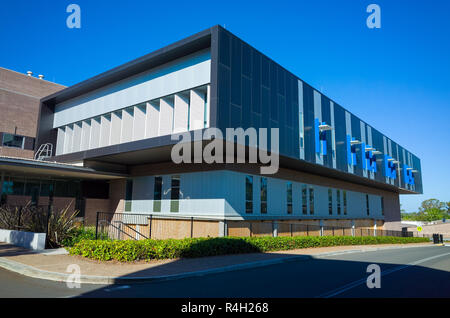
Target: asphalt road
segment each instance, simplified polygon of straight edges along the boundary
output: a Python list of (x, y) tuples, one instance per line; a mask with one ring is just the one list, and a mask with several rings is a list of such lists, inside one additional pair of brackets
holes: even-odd
[[(115, 285), (105, 286), (84, 284), (78, 289), (69, 289), (66, 284), (28, 278), (0, 269), (0, 297), (183, 297), (227, 297), (295, 297), (445, 297), (450, 297), (450, 246), (431, 246), (425, 247), (386, 250), (358, 253), (351, 253), (296, 261), (263, 267), (168, 281), (127, 285)], [(378, 264), (381, 270), (380, 288), (369, 289), (366, 283), (368, 275), (367, 268), (369, 264)]]

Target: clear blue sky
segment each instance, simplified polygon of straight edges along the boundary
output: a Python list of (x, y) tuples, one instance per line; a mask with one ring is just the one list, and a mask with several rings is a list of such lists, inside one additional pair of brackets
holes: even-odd
[[(0, 66), (22, 72), (32, 70), (35, 75), (44, 74), (48, 80), (67, 85), (71, 85), (219, 23), (309, 83), (421, 158), (424, 188), (424, 196), (401, 195), (402, 208), (409, 212), (416, 210), (422, 200), (433, 197), (450, 202), (450, 123), (450, 18), (450, 1), (375, 0), (371, 1), (293, 1), (242, 1), (152, 1), (32, 0), (17, 0), (0, 2)], [(81, 30), (66, 28), (66, 6), (76, 2), (81, 8)], [(366, 25), (366, 8), (371, 2), (381, 6), (381, 29), (368, 29)]]

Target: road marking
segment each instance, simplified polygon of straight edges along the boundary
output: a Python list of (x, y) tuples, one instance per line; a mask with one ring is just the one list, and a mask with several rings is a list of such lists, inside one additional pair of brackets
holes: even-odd
[[(366, 283), (367, 279), (366, 277), (359, 280), (350, 283), (316, 297), (319, 298), (330, 298), (343, 293), (353, 288)], [(390, 274), (404, 269), (413, 266), (444, 256), (450, 255), (450, 253), (442, 254), (415, 261), (411, 263), (395, 267), (391, 269), (382, 272), (380, 276), (385, 276)]]

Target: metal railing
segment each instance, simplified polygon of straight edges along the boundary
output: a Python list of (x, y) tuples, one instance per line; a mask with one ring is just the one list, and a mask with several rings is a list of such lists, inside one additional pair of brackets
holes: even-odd
[[(205, 221), (213, 222), (217, 222), (217, 230), (220, 226), (219, 236), (383, 236), (406, 237), (426, 237), (431, 239), (432, 235), (424, 234), (420, 234), (408, 231), (400, 231), (379, 229), (367, 227), (354, 227), (324, 226), (313, 224), (307, 224), (296, 221), (264, 220), (233, 220), (220, 218), (206, 217), (193, 217), (177, 215), (165, 215), (126, 213), (119, 213), (97, 212), (96, 223), (96, 238), (106, 238), (120, 240), (133, 240), (157, 238), (161, 238), (161, 232), (164, 232), (164, 237), (171, 237), (171, 231), (180, 231), (180, 227), (184, 227), (177, 236), (190, 237), (199, 237), (199, 233), (206, 233), (203, 231), (194, 231), (194, 226), (197, 230), (203, 226)], [(170, 226), (168, 223), (157, 226), (154, 224), (155, 220), (176, 220), (181, 221), (179, 227), (169, 228), (161, 230), (161, 227)], [(159, 233), (154, 234), (155, 229), (159, 229)], [(210, 236), (215, 236), (212, 232)]]

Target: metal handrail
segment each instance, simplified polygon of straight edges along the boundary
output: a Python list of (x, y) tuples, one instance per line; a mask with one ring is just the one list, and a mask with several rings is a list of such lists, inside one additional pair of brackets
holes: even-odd
[[(106, 220), (99, 220), (99, 225), (103, 223), (105, 223), (123, 233), (128, 236), (134, 240), (135, 240), (137, 239), (133, 237), (124, 231), (119, 227), (118, 227), (110, 222)], [(97, 237), (96, 238), (97, 240)]]
[(148, 239), (148, 237), (147, 237), (131, 227), (127, 224), (122, 221), (112, 221), (118, 223), (119, 223), (131, 230), (135, 232), (137, 234), (145, 238), (146, 239)]

